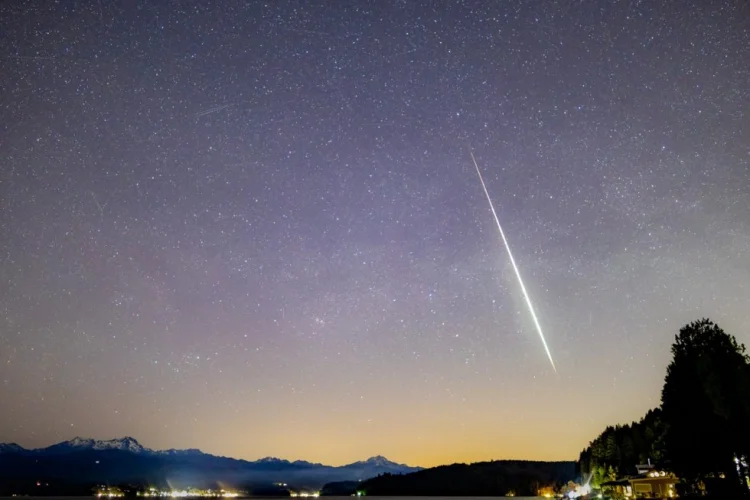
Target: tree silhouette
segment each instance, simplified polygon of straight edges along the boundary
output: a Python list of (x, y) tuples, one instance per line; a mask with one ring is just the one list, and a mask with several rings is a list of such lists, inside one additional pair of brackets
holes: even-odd
[(659, 439), (663, 433), (663, 427), (660, 409), (655, 409), (650, 411), (638, 422), (622, 426), (609, 426), (585, 449), (581, 453), (579, 458), (580, 476), (583, 481), (590, 479), (590, 485), (597, 487), (604, 482), (613, 480), (619, 476), (635, 475), (636, 471), (635, 465), (649, 460), (656, 461), (661, 459), (660, 443)]
[(664, 449), (669, 466), (688, 486), (694, 487), (700, 482), (714, 482), (723, 475), (722, 489), (748, 491), (738, 473), (735, 458), (746, 456), (750, 453), (748, 426), (750, 419), (750, 365), (743, 346), (707, 318), (685, 325), (679, 332), (672, 347), (673, 358), (668, 367), (662, 394), (662, 417), (665, 424)]
[(362, 490), (369, 496), (502, 496), (512, 493), (521, 496), (534, 496), (547, 486), (554, 491), (564, 486), (575, 474), (575, 464), (571, 462), (543, 462), (507, 460), (499, 461), (441, 466), (403, 475), (393, 474), (385, 474), (358, 483), (358, 490)]

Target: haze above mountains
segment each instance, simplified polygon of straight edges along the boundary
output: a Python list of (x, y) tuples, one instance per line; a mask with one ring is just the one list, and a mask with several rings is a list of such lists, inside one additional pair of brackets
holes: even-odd
[(187, 486), (209, 486), (221, 482), (236, 485), (279, 482), (317, 488), (330, 481), (359, 481), (385, 473), (401, 474), (417, 471), (422, 468), (396, 463), (379, 456), (337, 467), (300, 460), (293, 461), (272, 457), (251, 461), (211, 455), (196, 449), (174, 450), (153, 450), (145, 447), (132, 437), (109, 440), (97, 440), (77, 437), (45, 448), (26, 449), (14, 443), (0, 443), (0, 478), (50, 478), (67, 482), (165, 484)]

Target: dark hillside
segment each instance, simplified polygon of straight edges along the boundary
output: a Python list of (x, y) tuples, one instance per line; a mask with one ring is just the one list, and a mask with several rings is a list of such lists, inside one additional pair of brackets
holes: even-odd
[(499, 461), (469, 464), (458, 464), (442, 466), (404, 475), (385, 474), (362, 482), (358, 489), (363, 490), (367, 495), (382, 496), (502, 496), (512, 493), (519, 496), (536, 496), (539, 489), (548, 486), (560, 486), (575, 478), (576, 462)]

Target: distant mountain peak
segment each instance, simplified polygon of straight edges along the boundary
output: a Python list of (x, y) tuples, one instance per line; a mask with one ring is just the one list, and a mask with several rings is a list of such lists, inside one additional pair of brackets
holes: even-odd
[(76, 437), (70, 440), (54, 445), (58, 448), (73, 448), (82, 449), (105, 450), (116, 450), (129, 451), (135, 453), (140, 453), (151, 450), (144, 447), (135, 439), (126, 435), (125, 437), (108, 440), (96, 440), (89, 438)]
[(275, 457), (272, 457), (268, 456), (260, 459), (256, 461), (256, 463), (271, 464), (280, 463), (287, 464), (291, 463), (287, 460)]
[(414, 470), (419, 470), (419, 467), (412, 467), (407, 465), (394, 462), (381, 455), (377, 455), (369, 458), (363, 461), (359, 461), (348, 465), (347, 467), (365, 467), (385, 469), (400, 468), (404, 468)]
[(26, 451), (24, 448), (19, 445), (15, 443), (0, 443), (0, 452), (5, 453)]
[[(8, 467), (15, 467), (23, 474), (30, 474), (34, 467), (49, 467), (54, 475), (72, 480), (78, 480), (77, 471), (89, 467), (91, 463), (100, 463), (109, 465), (92, 469), (87, 474), (102, 484), (129, 481), (138, 474), (138, 480), (163, 476), (165, 471), (169, 471), (173, 480), (213, 484), (218, 480), (264, 481), (285, 483), (293, 481), (318, 487), (328, 482), (345, 481), (362, 481), (384, 473), (403, 474), (418, 471), (422, 468), (396, 463), (379, 454), (364, 460), (341, 466), (332, 466), (300, 460), (291, 460), (270, 456), (253, 461), (216, 456), (204, 453), (197, 449), (172, 449), (156, 451), (142, 446), (135, 438), (128, 436), (106, 440), (100, 440), (77, 436), (71, 439), (43, 448), (25, 449), (14, 443), (0, 443), (0, 468), (5, 473)], [(25, 460), (17, 460), (22, 455)]]
[(307, 466), (319, 467), (323, 466), (323, 464), (315, 462), (311, 462), (304, 460), (296, 460), (290, 463), (294, 464), (293, 465), (302, 466), (309, 467)]
[(59, 443), (73, 447), (87, 447), (92, 446), (96, 442), (90, 438), (84, 438), (76, 436), (73, 439)]
[(190, 448), (188, 449), (174, 449), (160, 450), (156, 453), (162, 454), (173, 455), (195, 455), (204, 453), (200, 449)]

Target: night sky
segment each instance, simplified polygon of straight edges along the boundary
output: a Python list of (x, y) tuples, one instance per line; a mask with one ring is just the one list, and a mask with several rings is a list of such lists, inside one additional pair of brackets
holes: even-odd
[[(269, 455), (339, 464), (378, 454), (419, 466), (497, 458), (571, 459), (608, 424), (629, 422), (658, 404), (671, 344), (680, 326), (706, 315), (743, 342), (750, 343), (750, 11), (746, 1), (441, 1), (411, 0), (167, 2), (163, 1), (7, 2), (0, 4), (0, 437), (32, 448), (79, 436), (106, 439), (128, 435), (155, 449), (196, 447), (210, 453), (253, 459)], [(559, 370), (554, 374), (534, 327), (468, 152), (477, 158)]]

